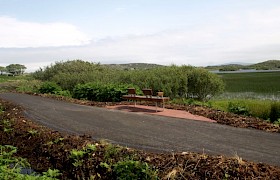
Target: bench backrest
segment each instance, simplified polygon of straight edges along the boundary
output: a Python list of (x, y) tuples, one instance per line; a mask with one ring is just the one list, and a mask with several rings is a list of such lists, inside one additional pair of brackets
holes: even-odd
[(136, 91), (135, 88), (129, 88), (127, 89), (128, 91), (129, 96), (130, 95), (134, 95), (135, 96), (136, 95)]
[(142, 89), (143, 94), (148, 97), (151, 97), (153, 93), (152, 94), (152, 89)]

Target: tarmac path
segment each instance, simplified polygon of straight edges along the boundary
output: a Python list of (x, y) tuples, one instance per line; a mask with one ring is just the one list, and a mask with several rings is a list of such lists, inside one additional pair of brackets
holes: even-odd
[(120, 145), (134, 148), (143, 149), (154, 152), (181, 152), (186, 151), (204, 153), (215, 155), (224, 155), (232, 157), (237, 154), (241, 158), (252, 161), (268, 163), (268, 164), (280, 166), (280, 133), (270, 133), (258, 130), (252, 129), (237, 128), (208, 122), (198, 121), (136, 113), (96, 107), (75, 104), (43, 97), (12, 93), (1, 93), (0, 98), (12, 102), (21, 106), (25, 109), (25, 114), (27, 118), (55, 130), (66, 133), (75, 134), (87, 134), (92, 136), (94, 140), (106, 139), (111, 142)]

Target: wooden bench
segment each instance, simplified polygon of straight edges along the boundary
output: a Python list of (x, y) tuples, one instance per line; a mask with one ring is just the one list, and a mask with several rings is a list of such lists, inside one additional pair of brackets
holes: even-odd
[(122, 98), (125, 99), (134, 101), (134, 105), (136, 106), (136, 102), (139, 101), (151, 101), (156, 103), (156, 113), (157, 111), (158, 103), (161, 103), (162, 105), (163, 111), (164, 109), (164, 103), (168, 101), (169, 101), (170, 98), (168, 97), (163, 97), (163, 94), (161, 93), (157, 93), (160, 95), (156, 96), (153, 96), (153, 94), (152, 89), (143, 89), (142, 91), (144, 95), (145, 96), (142, 96), (136, 95), (136, 91), (135, 88), (128, 88), (128, 95), (123, 95)]

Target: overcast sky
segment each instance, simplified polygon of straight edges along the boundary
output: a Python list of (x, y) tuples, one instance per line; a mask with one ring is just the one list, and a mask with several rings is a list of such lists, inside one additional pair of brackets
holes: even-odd
[(153, 63), (167, 65), (173, 64), (182, 65), (204, 66), (236, 62), (254, 63), (272, 59), (280, 59), (280, 0), (274, 0), (0, 0), (0, 67), (15, 63), (26, 65), (29, 72), (48, 65), (57, 61), (79, 59), (105, 64), (112, 63)]

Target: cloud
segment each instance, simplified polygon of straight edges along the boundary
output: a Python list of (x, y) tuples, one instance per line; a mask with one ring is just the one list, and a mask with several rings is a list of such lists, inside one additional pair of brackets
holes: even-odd
[(53, 23), (45, 23), (23, 22), (18, 20), (14, 18), (4, 16), (0, 16), (0, 22), (1, 26), (0, 33), (0, 48), (14, 48), (37, 47), (47, 47), (70, 46), (77, 46), (87, 44), (89, 43), (90, 39), (86, 34), (82, 32), (76, 27), (70, 24), (57, 22)]
[[(82, 46), (71, 46), (67, 45), (59, 47), (23, 48), (9, 48), (11, 49), (0, 48), (0, 56), (1, 62), (7, 65), (11, 63), (28, 64), (28, 68), (35, 69), (55, 62), (56, 61), (64, 60), (81, 59), (95, 62), (106, 63), (120, 63), (141, 62), (162, 64), (169, 65), (173, 63), (178, 65), (187, 64), (198, 66), (203, 66), (228, 63), (231, 62), (242, 62), (253, 63), (263, 61), (270, 59), (280, 59), (280, 13), (280, 9), (278, 8), (263, 11), (257, 10), (234, 14), (228, 14), (214, 21), (208, 22), (200, 22), (197, 24), (183, 28), (158, 31), (157, 33), (134, 35), (128, 35), (117, 37), (105, 37), (88, 42), (88, 37), (69, 24), (70, 28), (62, 29), (53, 41), (59, 39), (60, 34), (68, 34), (68, 29), (73, 28), (77, 34), (71, 33), (70, 41), (74, 37), (78, 37), (82, 36), (76, 44)], [(13, 21), (18, 22), (17, 20), (9, 18), (3, 18), (9, 22)], [(48, 28), (50, 24), (38, 24)], [(1, 33), (0, 46), (2, 42), (2, 36), (5, 37)], [(29, 41), (35, 43), (32, 37)], [(24, 44), (30, 42), (20, 41)], [(3, 31), (1, 27), (0, 33)], [(1, 20), (0, 18), (0, 23), (3, 24)], [(46, 36), (51, 36), (46, 33)]]

